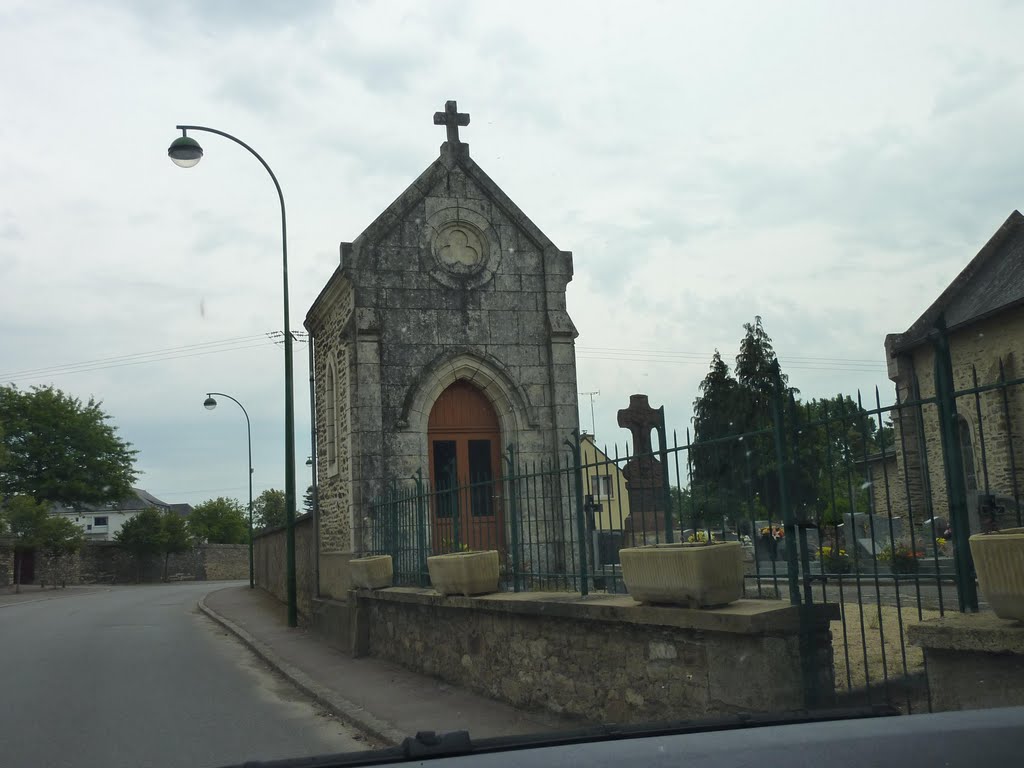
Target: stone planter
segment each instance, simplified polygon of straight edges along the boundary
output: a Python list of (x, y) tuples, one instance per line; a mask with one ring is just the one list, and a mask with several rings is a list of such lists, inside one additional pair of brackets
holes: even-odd
[(741, 544), (737, 542), (720, 542), (708, 544), (672, 544), (622, 549), (619, 554), (623, 579), (630, 595), (639, 602), (683, 605), (693, 608), (726, 605), (743, 597), (744, 580)]
[(349, 561), (351, 583), (354, 588), (378, 589), (392, 586), (393, 580), (393, 563), (391, 555), (381, 555), (353, 559)]
[(1024, 528), (1016, 528), (992, 533), (971, 535), (969, 542), (980, 589), (995, 614), (1000, 618), (1024, 621)]
[(472, 551), (432, 556), (427, 558), (428, 570), (433, 588), (442, 595), (450, 595), (455, 594), (467, 596), (497, 592), (500, 575), (498, 551), (493, 550), (476, 552)]

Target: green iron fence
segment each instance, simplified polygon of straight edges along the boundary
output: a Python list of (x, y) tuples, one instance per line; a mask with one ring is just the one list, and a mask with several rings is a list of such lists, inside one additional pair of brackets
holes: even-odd
[[(393, 555), (396, 584), (428, 586), (427, 556), (466, 549), (497, 549), (502, 557), (501, 589), (623, 593), (617, 550), (627, 545), (736, 539), (745, 545), (747, 597), (784, 599), (802, 607), (838, 603), (842, 612), (833, 626), (836, 688), (842, 701), (894, 704), (909, 712), (930, 709), (923, 657), (906, 639), (906, 624), (950, 612), (979, 610), (979, 600), (967, 541), (972, 532), (1022, 524), (1022, 504), (1017, 474), (1024, 417), (1024, 378), (1009, 379), (1001, 362), (991, 381), (979, 383), (977, 371), (970, 369), (969, 385), (956, 389), (949, 358), (940, 351), (926, 394), (917, 380), (893, 402), (884, 406), (876, 390), (871, 402), (845, 397), (800, 404), (780, 383), (755, 413), (720, 423), (701, 421), (681, 439), (659, 427), (655, 449), (643, 455), (596, 446), (589, 435), (571, 435), (558, 461), (521, 460), (513, 446), (502, 455), (501, 473), (486, 473), (460, 485), (452, 470), (429, 480), (423, 473), (389, 488), (371, 503), (371, 552)], [(813, 649), (808, 647), (805, 682), (808, 707), (829, 702), (810, 666)]]

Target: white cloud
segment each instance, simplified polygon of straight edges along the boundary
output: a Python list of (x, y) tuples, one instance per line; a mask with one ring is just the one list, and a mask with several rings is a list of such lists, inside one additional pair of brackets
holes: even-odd
[[(209, 388), (230, 392), (246, 403), (252, 418), (257, 487), (282, 484), (282, 352), (269, 341), (259, 347), (62, 375), (17, 372), (263, 333), (281, 328), (280, 225), (276, 194), (262, 167), (242, 149), (219, 137), (196, 134), (207, 154), (197, 169), (179, 171), (164, 157), (178, 122), (208, 125), (236, 134), (264, 156), (280, 179), (288, 207), (292, 324), (295, 328), (338, 261), (338, 241), (351, 240), (431, 162), (443, 137), (430, 115), (451, 97), (473, 116), (464, 134), (477, 161), (560, 247), (574, 251), (576, 275), (568, 296), (583, 348), (690, 352), (688, 357), (641, 354), (629, 363), (580, 352), (579, 388), (602, 391), (595, 407), (599, 437), (622, 441), (614, 416), (633, 391), (647, 391), (681, 429), (715, 346), (731, 362), (744, 323), (760, 312), (782, 358), (796, 358), (791, 382), (811, 396), (885, 384), (882, 338), (909, 325), (1019, 203), (1022, 53), (1016, 35), (1023, 11), (1001, 4), (635, 3), (631, 5), (552, 3), (201, 2), (161, 3), (6, 3), (0, 14), (0, 51), (5, 117), (0, 126), (0, 268), (3, 272), (1, 368), (22, 385), (51, 382), (81, 396), (98, 395), (139, 450), (144, 485), (172, 500), (199, 501), (216, 488), (241, 497), (246, 487), (239, 429), (227, 407), (209, 415), (200, 405)], [(300, 485), (306, 456), (305, 347), (296, 348)], [(824, 357), (877, 360), (877, 372), (839, 370)]]

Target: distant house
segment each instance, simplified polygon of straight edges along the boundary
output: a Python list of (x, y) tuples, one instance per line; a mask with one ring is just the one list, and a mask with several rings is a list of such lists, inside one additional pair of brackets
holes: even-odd
[(584, 432), (581, 436), (581, 452), (584, 471), (584, 497), (591, 497), (594, 505), (595, 525), (596, 530), (623, 530), (624, 522), (629, 515), (629, 499), (620, 465), (624, 465), (626, 457), (620, 457), (617, 463), (614, 457), (610, 457), (596, 445), (594, 436)]
[(625, 461), (624, 457), (610, 457), (596, 445), (593, 435), (584, 432), (581, 436), (581, 462), (583, 469), (584, 498), (588, 515), (588, 521), (592, 519), (593, 555), (598, 565), (610, 565), (618, 562), (618, 550), (624, 543), (624, 524), (630, 513), (629, 498), (621, 468)]
[(96, 505), (88, 504), (80, 505), (77, 509), (65, 506), (59, 507), (52, 513), (66, 517), (80, 526), (88, 541), (112, 541), (126, 521), (144, 509), (154, 508), (161, 512), (171, 511), (186, 517), (191, 511), (191, 506), (187, 504), (169, 504), (159, 499), (142, 489), (132, 488), (132, 495), (118, 502)]
[[(932, 341), (944, 323), (952, 362), (957, 411), (958, 435), (963, 461), (959, 470), (965, 483), (972, 533), (980, 530), (981, 516), (988, 508), (1013, 508), (1020, 497), (1020, 468), (1024, 467), (1024, 387), (1018, 385), (1000, 386), (975, 394), (962, 391), (1024, 377), (1024, 216), (1015, 210), (988, 242), (925, 312), (904, 333), (887, 335), (885, 342), (889, 378), (894, 382), (901, 404), (927, 400), (935, 396), (935, 348)], [(887, 503), (895, 516), (912, 515), (916, 523), (931, 517), (948, 518), (946, 479), (936, 404), (927, 402), (892, 412), (897, 441), (886, 457), (873, 457), (874, 506), (883, 512)]]

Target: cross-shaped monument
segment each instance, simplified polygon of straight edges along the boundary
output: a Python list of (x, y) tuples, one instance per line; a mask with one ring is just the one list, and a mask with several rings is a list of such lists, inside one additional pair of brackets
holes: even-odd
[(664, 409), (651, 409), (647, 395), (635, 394), (630, 396), (629, 408), (619, 410), (617, 416), (618, 425), (630, 431), (633, 439), (633, 456), (622, 470), (629, 496), (630, 514), (624, 522), (628, 543), (632, 546), (666, 542), (664, 514), (664, 481), (660, 462), (654, 457), (651, 439), (651, 430), (664, 428)]
[(467, 113), (458, 113), (456, 100), (448, 100), (445, 104), (445, 109), (434, 114), (433, 121), (435, 125), (445, 125), (447, 130), (447, 142), (453, 146), (461, 144), (458, 131), (459, 126), (467, 126), (470, 122), (470, 115)]

